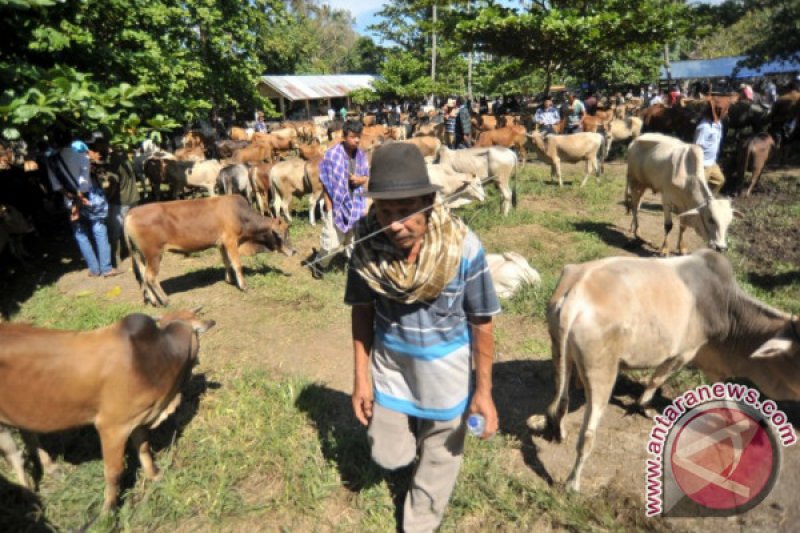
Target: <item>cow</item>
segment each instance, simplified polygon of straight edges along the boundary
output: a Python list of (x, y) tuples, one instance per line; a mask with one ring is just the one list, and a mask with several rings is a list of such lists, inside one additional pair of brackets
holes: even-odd
[(687, 257), (659, 258), (614, 257), (565, 267), (546, 310), (555, 374), (555, 396), (544, 415), (534, 415), (526, 422), (533, 431), (551, 430), (557, 441), (566, 437), (564, 418), (568, 410), (570, 377), (574, 369), (585, 387), (586, 409), (577, 445), (577, 459), (567, 482), (568, 489), (579, 490), (581, 473), (594, 442), (597, 429), (620, 368), (655, 369), (638, 403), (644, 407), (671, 374), (690, 362), (704, 373), (711, 382), (731, 377), (748, 378), (768, 396), (777, 400), (800, 400), (800, 370), (798, 321), (748, 295), (738, 286), (731, 266), (723, 255), (705, 248)]
[(481, 202), (485, 200), (485, 192), (483, 188), (481, 178), (470, 174), (456, 172), (449, 168), (441, 165), (427, 164), (426, 166), (431, 183), (440, 187), (439, 192), (441, 199), (449, 208), (454, 209), (470, 203), (473, 199)]
[(250, 141), (254, 133), (254, 130), (250, 128), (231, 127), (229, 131), (229, 136), (230, 140), (235, 142), (242, 141)]
[[(18, 428), (27, 434), (25, 441), (35, 448), (37, 439), (30, 433), (45, 433), (70, 429), (86, 425), (94, 425), (100, 436), (104, 466), (105, 488), (103, 511), (109, 511), (116, 506), (120, 490), (119, 483), (123, 470), (125, 446), (130, 436), (148, 479), (159, 479), (159, 470), (150, 452), (148, 430), (157, 426), (175, 410), (181, 401), (181, 390), (191, 377), (191, 370), (198, 360), (199, 335), (215, 325), (214, 320), (200, 320), (194, 311), (175, 311), (157, 320), (143, 314), (132, 314), (109, 326), (86, 332), (46, 329), (23, 324), (0, 324), (0, 433), (0, 449), (9, 460), (22, 485), (29, 487), (22, 458), (10, 434), (9, 427)], [(43, 459), (50, 460), (46, 454), (39, 453)]]
[(167, 166), (170, 161), (176, 160), (174, 156), (168, 152), (157, 152), (145, 160), (143, 164), (144, 175), (150, 183), (151, 190), (150, 197), (156, 201), (160, 200), (162, 183), (169, 183), (167, 176)]
[(270, 190), (273, 200), (273, 211), (276, 216), (284, 215), (287, 221), (291, 222), (290, 205), (292, 197), (301, 198), (310, 193), (309, 208), (309, 220), (311, 225), (315, 225), (316, 219), (315, 212), (317, 203), (322, 199), (323, 187), (320, 180), (319, 171), (321, 156), (311, 161), (307, 161), (296, 158), (292, 158), (276, 163), (269, 172)]
[(239, 140), (225, 140), (216, 142), (216, 153), (219, 158), (224, 159), (231, 158), (236, 150), (244, 148), (250, 145), (249, 141)]
[(630, 117), (623, 119), (616, 119), (612, 120), (608, 128), (606, 138), (605, 152), (604, 157), (608, 158), (613, 142), (623, 142), (632, 140), (636, 138), (641, 134), (642, 126), (642, 120), (637, 117)]
[[(511, 180), (515, 181), (517, 165), (517, 157), (510, 149), (502, 147), (473, 148), (454, 150), (442, 146), (439, 152), (439, 164), (454, 171), (473, 175), (484, 180), (492, 179), (500, 191), (503, 200), (501, 208), (503, 215), (508, 215), (515, 200), (515, 193), (512, 189)], [(517, 183), (513, 183), (514, 190)]]
[(176, 150), (174, 155), (177, 160), (197, 162), (205, 160), (205, 146), (201, 144), (199, 145), (189, 146)]
[(133, 261), (134, 274), (142, 289), (145, 302), (157, 306), (167, 306), (168, 299), (157, 278), (164, 249), (186, 253), (207, 249), (215, 246), (219, 247), (225, 267), (225, 278), (228, 283), (235, 283), (240, 290), (245, 291), (246, 286), (239, 257), (238, 245), (251, 241), (270, 250), (280, 251), (287, 255), (295, 254), (289, 241), (288, 224), (280, 219), (266, 218), (252, 210), (245, 199), (238, 195), (226, 195), (216, 197), (148, 204), (131, 208), (124, 221), (125, 236)]
[(526, 134), (526, 130), (524, 126), (511, 124), (503, 127), (481, 132), (474, 146), (477, 147), (502, 146), (508, 148), (515, 148), (519, 155), (520, 161), (524, 164), (526, 160), (526, 151), (525, 146), (527, 141)]
[(261, 163), (249, 167), (251, 186), (254, 192), (256, 200), (259, 210), (262, 215), (272, 215), (271, 211), (269, 207), (270, 203), (270, 186), (269, 173), (274, 163)]
[(255, 201), (253, 188), (250, 181), (249, 170), (246, 165), (237, 164), (235, 165), (227, 165), (220, 170), (217, 177), (217, 189), (222, 190), (224, 194), (240, 194), (252, 204)]
[(661, 255), (668, 255), (668, 236), (672, 229), (672, 211), (677, 209), (680, 219), (678, 250), (683, 255), (687, 251), (682, 245), (683, 234), (687, 226), (691, 226), (711, 248), (721, 251), (727, 250), (727, 231), (734, 215), (739, 216), (733, 209), (729, 198), (714, 198), (704, 174), (702, 149), (696, 145), (685, 143), (676, 138), (660, 134), (649, 133), (642, 135), (632, 142), (628, 150), (627, 163), (626, 207), (632, 214), (631, 231), (636, 239), (640, 239), (638, 232), (638, 212), (643, 195), (648, 188), (662, 195), (665, 237), (660, 250)]
[(254, 144), (234, 150), (231, 159), (234, 163), (239, 164), (247, 163), (248, 164), (255, 164), (263, 162), (268, 162), (272, 160), (273, 152), (271, 144)]
[(497, 296), (500, 298), (511, 298), (522, 286), (527, 284), (536, 285), (540, 283), (541, 278), (538, 272), (532, 268), (524, 257), (515, 252), (507, 252), (502, 254), (487, 254), (486, 259)]
[(32, 233), (36, 230), (31, 223), (12, 205), (4, 205), (0, 204), (0, 255), (8, 244), (11, 255), (19, 261), (24, 263), (26, 254), (22, 239), (23, 235)]
[(563, 186), (561, 171), (561, 161), (572, 163), (585, 161), (585, 174), (581, 183), (581, 187), (585, 186), (592, 168), (597, 177), (603, 172), (603, 159), (605, 136), (598, 133), (584, 132), (566, 135), (554, 134), (543, 136), (540, 132), (536, 131), (528, 135), (531, 139), (538, 156), (545, 162), (551, 165), (551, 176), (558, 179), (559, 187)]
[(764, 132), (755, 135), (747, 139), (738, 153), (738, 174), (739, 186), (743, 188), (746, 172), (751, 170), (752, 174), (749, 186), (744, 196), (749, 196), (757, 185), (766, 164), (775, 149), (775, 141), (769, 133)]
[(438, 138), (430, 136), (419, 136), (418, 137), (414, 137), (399, 142), (403, 142), (415, 145), (421, 152), (427, 162), (433, 162), (437, 157), (442, 146), (442, 142)]

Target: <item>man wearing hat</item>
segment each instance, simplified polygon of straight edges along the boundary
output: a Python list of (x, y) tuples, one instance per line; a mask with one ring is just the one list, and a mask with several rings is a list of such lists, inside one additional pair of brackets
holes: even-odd
[[(498, 428), (498, 417), (492, 397), (492, 365), (494, 354), (492, 319), (500, 310), (481, 244), (475, 234), (434, 198), (439, 186), (431, 185), (422, 155), (414, 145), (397, 143), (378, 148), (372, 160), (368, 195), (374, 202), (367, 215), (356, 225), (356, 245), (350, 262), (344, 300), (351, 306), (354, 355), (354, 388), (352, 398), (355, 415), (362, 424), (367, 425), (372, 458), (382, 467), (393, 470), (415, 463), (403, 509), (403, 531), (433, 531), (441, 521), (461, 466), (466, 429), (465, 418), (472, 413), (480, 413), (485, 419), (484, 440), (492, 436)], [(470, 379), (473, 366), (475, 371), (474, 391)]]

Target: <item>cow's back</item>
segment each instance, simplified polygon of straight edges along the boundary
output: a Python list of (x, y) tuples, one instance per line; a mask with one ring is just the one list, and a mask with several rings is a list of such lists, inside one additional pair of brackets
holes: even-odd
[(684, 143), (679, 139), (662, 134), (648, 133), (640, 136), (632, 142), (628, 150), (627, 160), (628, 164), (627, 174), (629, 185), (638, 185), (642, 188), (649, 188), (656, 192), (670, 192), (675, 189), (686, 189), (688, 180), (699, 175), (704, 176), (702, 169), (702, 150), (697, 146)]

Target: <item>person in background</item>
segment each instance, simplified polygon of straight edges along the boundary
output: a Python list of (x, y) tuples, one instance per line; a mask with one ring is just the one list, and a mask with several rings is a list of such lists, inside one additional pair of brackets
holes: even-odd
[(447, 142), (447, 146), (452, 149), (455, 149), (456, 131), (456, 120), (458, 115), (458, 111), (456, 107), (456, 99), (449, 99), (443, 109), (443, 114), (445, 118), (445, 127)]
[[(372, 460), (390, 471), (414, 464), (402, 511), (401, 526), (403, 532), (433, 532), (441, 523), (462, 464), (468, 415), (481, 414), (486, 422), (481, 438), (488, 439), (498, 430), (498, 415), (492, 396), (492, 372), (494, 345), (492, 317), (501, 311), (479, 238), (434, 198), (438, 187), (431, 184), (422, 154), (413, 145), (398, 143), (377, 148), (372, 159), (369, 195), (374, 201), (369, 213), (356, 227), (357, 244), (348, 271), (344, 300), (351, 308), (354, 367), (353, 407), (356, 418), (367, 428)], [(470, 376), (474, 367), (474, 391)]]
[(263, 112), (258, 112), (256, 117), (256, 121), (254, 127), (254, 132), (259, 132), (266, 133), (267, 129), (265, 121)]
[(703, 151), (703, 162), (706, 179), (713, 193), (718, 193), (724, 184), (725, 178), (717, 162), (717, 159), (722, 139), (722, 127), (718, 117), (715, 112), (710, 101), (704, 110), (703, 116), (695, 131), (694, 144), (700, 146)]
[(582, 130), (582, 120), (586, 113), (583, 103), (578, 99), (576, 97), (574, 92), (567, 92), (567, 114), (565, 114), (566, 124), (564, 133), (569, 134), (583, 131)]
[(129, 255), (124, 237), (123, 226), (125, 217), (130, 208), (136, 206), (140, 200), (133, 164), (127, 153), (123, 149), (111, 148), (106, 167), (106, 177), (108, 185), (107, 194), (109, 205), (108, 219), (107, 223), (112, 262), (117, 269), (122, 259), (123, 250)]
[(346, 120), (348, 111), (346, 107), (344, 106), (342, 106), (339, 111), (339, 114), (342, 121)]
[(345, 246), (344, 252), (349, 258), (352, 248), (351, 244), (354, 225), (366, 214), (367, 203), (365, 195), (369, 172), (369, 166), (366, 154), (359, 146), (363, 126), (361, 122), (349, 120), (344, 123), (342, 131), (342, 142), (334, 147), (326, 151), (320, 166), (320, 178), (324, 191), (323, 195), (325, 205), (322, 216), (322, 230), (320, 238), (320, 250), (315, 252), (315, 257), (310, 265), (313, 277), (320, 280), (323, 276), (322, 271), (327, 268), (341, 246)]
[[(69, 212), (69, 219), (74, 238), (89, 269), (89, 277), (110, 277), (122, 273), (112, 266), (106, 221), (108, 213), (108, 204), (102, 190), (91, 175), (88, 145), (80, 140), (76, 140), (56, 151), (47, 158), (48, 177), (54, 192), (61, 192), (64, 196), (65, 205)], [(68, 133), (57, 135), (56, 142), (61, 145), (68, 143), (70, 137)]]
[(586, 114), (593, 116), (595, 115), (598, 107), (598, 100), (594, 92), (590, 91), (584, 101), (584, 105)]
[(470, 104), (469, 100), (459, 98), (456, 102), (457, 104), (457, 112), (455, 136), (455, 140), (456, 148), (467, 148), (472, 146), (472, 129)]
[(542, 105), (536, 112), (534, 116), (534, 120), (537, 126), (538, 130), (545, 134), (550, 134), (555, 133), (555, 126), (560, 123), (561, 119), (558, 109), (553, 106), (552, 98), (550, 95), (546, 95)]

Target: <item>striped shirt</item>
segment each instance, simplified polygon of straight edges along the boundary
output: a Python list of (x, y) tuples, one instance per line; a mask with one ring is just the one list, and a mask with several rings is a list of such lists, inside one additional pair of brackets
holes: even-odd
[(365, 281), (353, 269), (349, 269), (344, 302), (351, 305), (372, 304), (375, 312), (371, 370), (376, 403), (386, 408), (417, 417), (435, 420), (451, 420), (461, 415), (467, 408), (470, 394), (471, 356), (471, 331), (467, 320), (467, 316), (490, 316), (501, 312), (480, 241), (474, 233), (468, 232), (464, 239), (461, 263), (455, 278), (447, 285), (437, 299), (429, 303), (404, 304), (387, 298), (371, 290)]
[[(320, 164), (320, 179), (333, 204), (334, 223), (341, 232), (347, 233), (366, 212), (366, 198), (364, 197), (365, 187), (359, 186), (351, 190), (349, 182), (350, 174), (353, 173), (350, 166), (351, 159), (341, 143), (326, 152)], [(358, 149), (356, 153), (354, 173), (358, 176), (368, 176), (369, 166), (366, 155), (363, 150)]]

